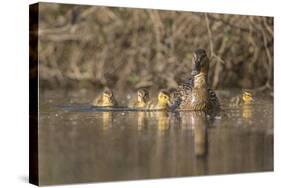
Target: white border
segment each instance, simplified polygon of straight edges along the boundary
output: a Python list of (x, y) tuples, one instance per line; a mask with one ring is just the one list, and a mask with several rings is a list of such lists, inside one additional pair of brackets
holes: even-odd
[[(0, 32), (0, 43), (1, 47), (0, 56), (0, 98), (1, 120), (0, 143), (1, 153), (0, 151), (1, 174), (0, 187), (34, 187), (27, 183), (28, 171), (28, 5), (37, 1), (19, 0), (10, 0), (1, 2), (0, 11), (0, 23), (1, 27)], [(180, 187), (236, 187), (278, 187), (280, 172), (280, 127), (281, 117), (279, 114), (281, 102), (280, 91), (280, 63), (281, 51), (280, 47), (281, 43), (281, 32), (280, 5), (278, 5), (278, 0), (237, 0), (233, 1), (225, 0), (187, 0), (183, 1), (177, 0), (140, 0), (136, 1), (130, 0), (58, 0), (40, 1), (41, 2), (54, 2), (84, 4), (104, 5), (130, 7), (150, 8), (207, 12), (232, 13), (237, 14), (275, 16), (275, 29), (274, 27), (275, 38), (274, 44), (275, 50), (274, 64), (275, 80), (275, 103), (274, 107), (275, 111), (274, 121), (275, 129), (275, 173), (258, 173), (238, 175), (231, 175), (167, 179), (108, 183), (68, 185), (66, 187), (127, 187)]]

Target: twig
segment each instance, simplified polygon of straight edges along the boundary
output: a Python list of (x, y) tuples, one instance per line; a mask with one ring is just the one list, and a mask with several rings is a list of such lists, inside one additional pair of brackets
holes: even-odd
[(208, 15), (207, 13), (203, 14), (205, 15), (205, 20), (207, 28), (208, 33), (209, 43), (211, 55), (211, 58), (214, 54), (214, 51), (212, 38), (212, 34), (209, 22)]

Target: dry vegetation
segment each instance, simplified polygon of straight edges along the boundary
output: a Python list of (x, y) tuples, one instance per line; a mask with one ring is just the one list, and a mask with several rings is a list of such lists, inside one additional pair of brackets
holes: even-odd
[(107, 86), (121, 90), (128, 88), (148, 87), (152, 86), (156, 88), (176, 87), (180, 83), (189, 77), (192, 53), (197, 48), (206, 48), (211, 59), (210, 72), (210, 86), (217, 89), (236, 88), (250, 88), (262, 90), (267, 89), (272, 91), (273, 83), (273, 18), (268, 17), (246, 16), (167, 11), (89, 6), (81, 6), (50, 4), (40, 4), (39, 48), (40, 74), (41, 86), (46, 88), (63, 87), (100, 87)]

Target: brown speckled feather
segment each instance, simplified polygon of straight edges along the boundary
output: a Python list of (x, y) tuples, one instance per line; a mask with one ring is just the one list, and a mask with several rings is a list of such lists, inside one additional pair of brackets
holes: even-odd
[[(191, 94), (193, 87), (193, 78), (189, 78), (185, 83), (181, 84), (173, 94), (173, 98), (172, 100), (173, 102), (172, 109), (177, 109), (175, 108), (183, 109), (186, 105), (191, 103)], [(212, 89), (208, 88), (208, 101), (207, 108), (210, 109), (219, 109), (220, 107), (219, 101), (217, 97), (215, 92)], [(198, 108), (200, 108), (199, 106)], [(203, 108), (202, 106), (201, 108)]]

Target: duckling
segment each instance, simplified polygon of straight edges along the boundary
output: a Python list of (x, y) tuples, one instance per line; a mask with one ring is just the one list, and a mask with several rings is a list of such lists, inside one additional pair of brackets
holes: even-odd
[(236, 96), (232, 98), (231, 98), (230, 102), (230, 106), (233, 107), (245, 104), (245, 105), (252, 104), (254, 100), (253, 97), (253, 93), (251, 91), (247, 90), (242, 90), (242, 96), (240, 95)]
[(208, 87), (208, 79), (209, 63), (209, 59), (204, 49), (198, 49), (193, 53), (192, 64), (193, 64), (192, 77), (178, 87), (174, 94), (173, 104), (171, 106), (172, 111), (177, 108), (181, 109), (196, 110), (218, 110), (220, 107), (218, 99), (214, 91)]
[(108, 89), (107, 87), (102, 93), (102, 94), (95, 99), (93, 103), (94, 106), (98, 106), (109, 107), (117, 106), (117, 102), (113, 94), (112, 90)]
[(250, 91), (245, 90), (244, 89), (242, 98), (245, 105), (246, 104), (252, 104), (254, 101), (253, 97), (253, 93)]
[(170, 98), (170, 94), (169, 92), (165, 90), (161, 90), (158, 95), (158, 96), (157, 100), (158, 99), (156, 104), (152, 104), (148, 106), (149, 109), (156, 110), (165, 110), (169, 109), (169, 108), (171, 104)]
[(150, 105), (151, 103), (149, 94), (148, 90), (144, 89), (139, 89), (137, 92), (137, 99), (132, 106), (136, 108), (144, 108)]

